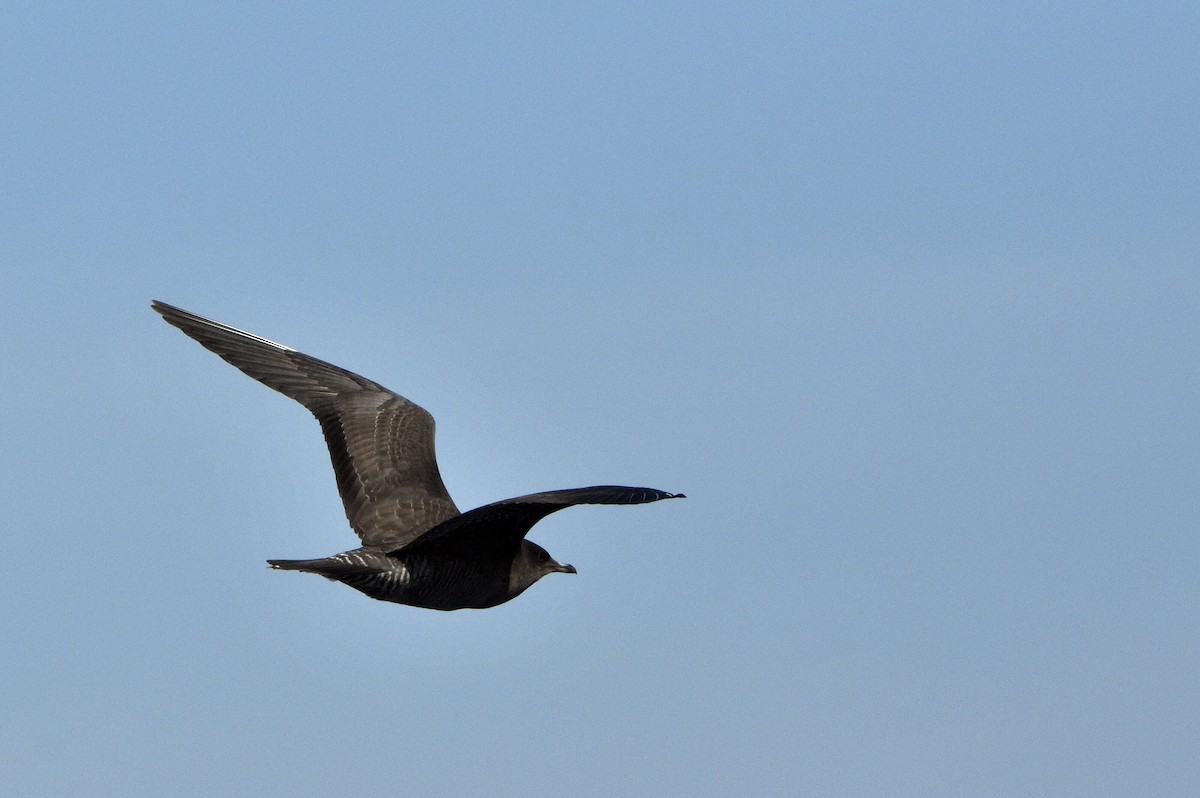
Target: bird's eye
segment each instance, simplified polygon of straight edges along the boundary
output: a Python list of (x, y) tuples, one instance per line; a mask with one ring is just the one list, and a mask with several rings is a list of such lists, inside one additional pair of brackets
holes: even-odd
[(544, 562), (548, 560), (549, 556), (547, 552), (544, 551), (539, 554), (539, 561)]

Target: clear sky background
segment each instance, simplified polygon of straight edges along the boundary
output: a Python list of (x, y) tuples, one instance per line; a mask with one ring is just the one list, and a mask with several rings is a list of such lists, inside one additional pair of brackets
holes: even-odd
[[(0, 11), (0, 366), (3, 370), (0, 794), (17, 796), (640, 795), (1132, 796), (1200, 794), (1200, 102), (1200, 15), (1194, 3), (812, 3), (58, 4), (16, 2)], [(324, 556), (353, 546), (318, 427), (302, 408), (247, 378), (157, 318), (152, 297), (211, 316), (360, 372), (414, 399), (438, 418), (441, 471), (462, 508), (536, 490), (614, 482), (687, 492), (688, 500), (625, 508), (580, 507), (549, 518), (530, 535), (580, 574), (550, 577), (495, 610), (441, 613), (385, 604), (312, 576), (269, 572), (264, 559)]]

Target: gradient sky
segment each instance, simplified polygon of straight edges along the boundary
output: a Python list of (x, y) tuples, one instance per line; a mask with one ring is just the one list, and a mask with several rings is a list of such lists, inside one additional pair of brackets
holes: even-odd
[[(1200, 13), (1192, 3), (664, 4), (7, 4), (0, 14), (0, 359), (4, 380), (4, 576), (0, 593), (0, 794), (21, 796), (636, 795), (1136, 796), (1200, 794), (1200, 104)], [(442, 475), (462, 508), (541, 489), (614, 482), (687, 492), (689, 499), (640, 507), (579, 507), (551, 517), (530, 535), (580, 574), (550, 577), (495, 610), (441, 613), (385, 604), (312, 576), (269, 572), (264, 559), (324, 556), (353, 546), (317, 426), (301, 407), (255, 383), (162, 322), (148, 307), (156, 297), (360, 371), (434, 413)]]

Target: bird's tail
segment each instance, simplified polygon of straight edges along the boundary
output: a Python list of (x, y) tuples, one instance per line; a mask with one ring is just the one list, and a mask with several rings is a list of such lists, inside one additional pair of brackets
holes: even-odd
[(370, 567), (362, 563), (347, 562), (339, 557), (302, 560), (267, 560), (271, 569), (297, 571), (318, 574), (328, 579), (344, 582), (356, 578), (361, 578), (378, 574), (378, 569)]
[(328, 578), (343, 581), (349, 577), (361, 577), (391, 570), (394, 566), (383, 553), (359, 549), (320, 559), (291, 560), (272, 559), (266, 561), (272, 569), (298, 571), (320, 574)]
[(323, 565), (327, 564), (328, 561), (323, 559), (309, 560), (291, 560), (271, 559), (266, 561), (270, 567), (274, 569), (300, 571), (316, 573), (321, 573)]
[(328, 579), (344, 583), (374, 598), (393, 601), (398, 584), (403, 584), (408, 572), (397, 566), (382, 553), (357, 550), (319, 559), (301, 560), (267, 560), (272, 569), (298, 571), (318, 574)]

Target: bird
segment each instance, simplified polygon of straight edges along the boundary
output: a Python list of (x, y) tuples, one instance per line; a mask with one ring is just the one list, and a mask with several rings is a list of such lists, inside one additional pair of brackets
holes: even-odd
[(317, 418), (328, 447), (338, 488), (350, 526), (363, 544), (357, 548), (318, 559), (268, 559), (272, 569), (313, 573), (349, 586), (374, 599), (433, 610), (484, 609), (508, 602), (549, 573), (577, 574), (576, 567), (554, 560), (546, 550), (525, 537), (534, 525), (550, 514), (578, 504), (633, 505), (685, 496), (651, 488), (606, 485), (539, 492), (498, 501), (461, 514), (444, 485), (435, 456), (433, 416), (417, 404), (371, 380), (273, 341), (154, 299), (152, 307), (163, 319), (249, 376), (300, 403)]

